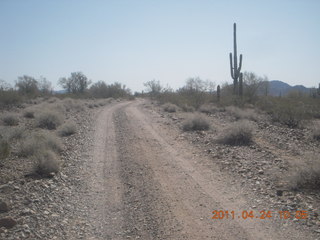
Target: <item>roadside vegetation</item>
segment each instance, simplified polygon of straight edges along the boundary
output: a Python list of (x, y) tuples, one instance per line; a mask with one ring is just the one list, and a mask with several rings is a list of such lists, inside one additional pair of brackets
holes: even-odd
[(134, 97), (126, 86), (118, 82), (106, 84), (103, 80), (93, 83), (86, 75), (81, 72), (73, 72), (67, 77), (63, 77), (59, 79), (58, 84), (64, 89), (58, 93), (53, 90), (52, 83), (43, 77), (36, 78), (27, 75), (19, 76), (14, 85), (12, 85), (0, 79), (0, 164), (4, 164), (10, 168), (10, 161), (21, 161), (25, 166), (25, 162), (32, 162), (32, 167), (30, 171), (44, 177), (51, 176), (52, 173), (56, 173), (60, 170), (62, 165), (61, 156), (65, 148), (64, 143), (70, 137), (77, 134), (78, 130), (78, 125), (75, 116), (91, 109), (102, 107), (115, 101), (115, 99), (125, 99), (132, 100)]

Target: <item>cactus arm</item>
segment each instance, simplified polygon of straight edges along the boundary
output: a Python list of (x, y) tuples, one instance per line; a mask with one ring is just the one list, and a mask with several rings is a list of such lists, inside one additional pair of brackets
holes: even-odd
[(232, 53), (229, 54), (230, 60), (230, 66), (231, 76), (233, 80), (235, 76), (234, 77), (233, 68), (232, 64), (233, 66), (232, 59)]
[(240, 73), (242, 65), (242, 54), (240, 54), (240, 59), (239, 63), (238, 72)]

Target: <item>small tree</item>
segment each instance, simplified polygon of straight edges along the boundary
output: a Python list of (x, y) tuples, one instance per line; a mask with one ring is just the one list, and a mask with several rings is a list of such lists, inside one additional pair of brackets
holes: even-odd
[(73, 72), (72, 74), (71, 72), (71, 77), (67, 78), (60, 78), (59, 83), (63, 88), (67, 90), (68, 93), (85, 93), (83, 92), (87, 89), (91, 82), (82, 72)]
[(154, 80), (149, 81), (145, 83), (144, 82), (144, 86), (148, 89), (145, 90), (148, 92), (153, 96), (155, 96), (159, 94), (159, 92), (160, 94), (163, 88), (160, 83), (159, 80), (157, 81), (153, 79)]
[(244, 85), (244, 95), (247, 99), (249, 102), (253, 102), (255, 98), (256, 98), (258, 94), (258, 90), (263, 86), (264, 78), (257, 76), (255, 73), (251, 72), (245, 72), (243, 73)]
[(19, 93), (21, 93), (23, 95), (35, 96), (39, 94), (38, 82), (35, 78), (25, 75), (24, 76), (18, 77), (18, 79), (16, 83), (16, 87), (18, 88)]
[(38, 88), (41, 93), (46, 94), (51, 94), (53, 90), (52, 85), (52, 83), (46, 79), (47, 78), (41, 76), (39, 80), (38, 81)]

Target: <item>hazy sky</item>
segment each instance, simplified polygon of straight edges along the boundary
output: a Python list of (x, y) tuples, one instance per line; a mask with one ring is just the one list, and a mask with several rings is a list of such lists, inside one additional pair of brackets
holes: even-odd
[(182, 86), (187, 78), (200, 76), (204, 80), (208, 79), (217, 83), (230, 82), (229, 55), (233, 47), (233, 23), (237, 22), (238, 52), (243, 54), (243, 71), (252, 71), (260, 75), (267, 75), (270, 80), (281, 80), (292, 85), (301, 84), (309, 87), (318, 85), (320, 81), (319, 67), (320, 53), (320, 0), (254, 0), (250, 1), (208, 0), (92, 0), (0, 0), (0, 78), (13, 84), (17, 77), (25, 74), (35, 77), (44, 76), (56, 86), (59, 78), (69, 76), (71, 72), (80, 71), (94, 81), (103, 80), (108, 83), (118, 81), (126, 85), (134, 91), (144, 89), (143, 82), (155, 79), (174, 88)]

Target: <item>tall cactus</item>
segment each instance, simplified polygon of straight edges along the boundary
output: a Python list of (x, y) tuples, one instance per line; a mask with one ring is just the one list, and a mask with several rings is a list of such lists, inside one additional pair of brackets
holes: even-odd
[(217, 101), (220, 102), (220, 97), (221, 93), (220, 86), (219, 84), (217, 87)]
[(230, 59), (230, 64), (231, 76), (233, 80), (234, 86), (233, 94), (239, 94), (238, 85), (238, 80), (240, 76), (240, 73), (242, 65), (242, 54), (240, 54), (239, 67), (238, 64), (237, 48), (236, 35), (236, 23), (234, 23), (233, 28), (233, 36), (234, 40), (233, 53), (233, 57), (231, 52), (229, 55)]

